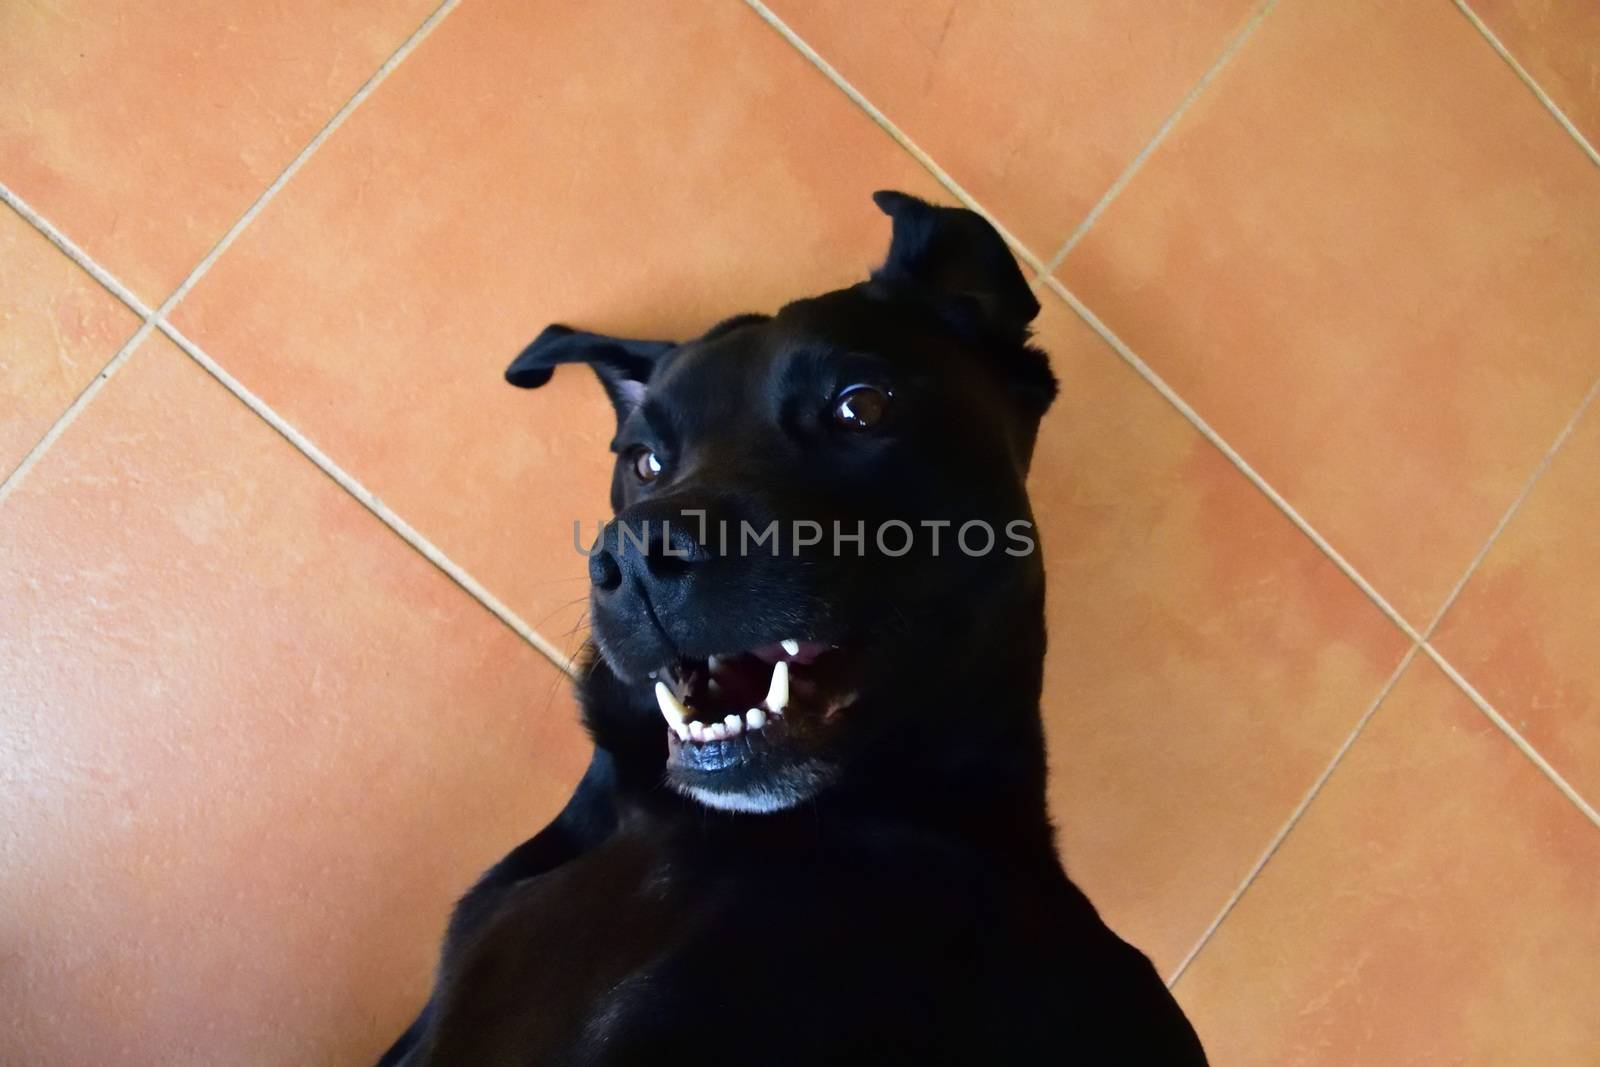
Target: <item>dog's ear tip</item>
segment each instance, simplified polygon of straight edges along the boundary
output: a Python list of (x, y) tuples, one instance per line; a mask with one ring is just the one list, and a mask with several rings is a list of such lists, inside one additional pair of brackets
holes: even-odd
[(551, 381), (557, 366), (573, 363), (587, 364), (598, 376), (620, 414), (632, 395), (630, 382), (642, 383), (647, 380), (657, 360), (676, 345), (670, 342), (633, 340), (585, 332), (557, 323), (545, 327), (511, 362), (504, 373), (506, 382), (523, 389), (539, 388)]
[(553, 369), (546, 367), (528, 366), (520, 357), (505, 370), (504, 378), (509, 384), (525, 389), (539, 388), (549, 382), (553, 376)]
[(900, 212), (913, 205), (925, 207), (930, 205), (909, 194), (891, 189), (881, 189), (872, 193), (872, 199), (882, 213), (893, 218)]
[(527, 344), (512, 361), (505, 372), (505, 378), (509, 383), (522, 388), (536, 388), (545, 384), (553, 377), (553, 362), (546, 357), (549, 346), (576, 333), (572, 328), (561, 324), (550, 324), (543, 329), (534, 340)]

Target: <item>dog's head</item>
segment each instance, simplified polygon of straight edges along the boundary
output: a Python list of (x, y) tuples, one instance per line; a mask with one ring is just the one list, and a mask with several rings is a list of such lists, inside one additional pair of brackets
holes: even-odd
[(712, 807), (752, 811), (782, 809), (846, 781), (855, 768), (924, 759), (1008, 730), (1034, 731), (1037, 722), (1000, 723), (989, 692), (1037, 696), (1043, 576), (1024, 485), (1039, 420), (1057, 389), (1045, 355), (1027, 342), (1038, 304), (999, 235), (976, 214), (882, 191), (874, 199), (894, 224), (887, 261), (862, 284), (788, 304), (777, 315), (740, 315), (685, 343), (627, 341), (550, 326), (510, 365), (507, 380), (530, 389), (548, 381), (557, 363), (585, 362), (597, 373), (617, 413), (611, 520), (589, 557), (594, 660), (583, 687), (586, 717), (598, 744), (664, 763), (670, 785)]

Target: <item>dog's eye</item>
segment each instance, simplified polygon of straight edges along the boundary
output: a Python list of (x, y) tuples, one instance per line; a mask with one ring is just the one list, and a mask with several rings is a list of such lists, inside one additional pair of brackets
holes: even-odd
[(661, 474), (663, 467), (656, 453), (648, 448), (640, 448), (635, 451), (633, 458), (633, 466), (636, 476), (643, 482), (652, 482)]
[(881, 421), (887, 410), (891, 394), (874, 386), (857, 384), (846, 387), (835, 398), (833, 416), (836, 423), (850, 430), (859, 431), (871, 429)]

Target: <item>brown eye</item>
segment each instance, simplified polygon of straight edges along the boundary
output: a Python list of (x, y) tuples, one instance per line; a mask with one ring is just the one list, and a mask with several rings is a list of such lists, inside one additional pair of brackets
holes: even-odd
[(634, 471), (639, 480), (645, 482), (654, 481), (662, 472), (662, 465), (657, 455), (652, 449), (643, 448), (636, 451), (634, 458)]
[(836, 398), (833, 414), (835, 422), (848, 429), (856, 431), (868, 430), (880, 423), (886, 412), (890, 399), (890, 393), (868, 385), (853, 385), (844, 389)]

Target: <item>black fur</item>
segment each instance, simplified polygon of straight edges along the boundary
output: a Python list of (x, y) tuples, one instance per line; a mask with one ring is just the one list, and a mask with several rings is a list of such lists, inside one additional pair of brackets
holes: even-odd
[[(594, 640), (578, 682), (585, 722), (597, 746), (589, 771), (557, 820), (490, 870), (456, 908), (431, 1001), (382, 1064), (1203, 1064), (1200, 1043), (1149, 962), (1107, 928), (1058, 862), (1045, 803), (1046, 766), (1039, 705), (1045, 638), (1042, 564), (1037, 553), (968, 555), (950, 548), (961, 523), (1031, 521), (1024, 485), (1038, 422), (1057, 385), (1027, 329), (1039, 306), (997, 234), (975, 214), (880, 192), (895, 231), (887, 260), (868, 282), (789, 305), (774, 316), (738, 316), (689, 343), (623, 341), (552, 327), (516, 359), (507, 378), (536, 387), (562, 362), (589, 362), (617, 408), (615, 512), (591, 563)], [(789, 636), (831, 647), (855, 700), (836, 714), (797, 708), (720, 762), (697, 760), (665, 730), (648, 673), (662, 666), (770, 644)], [(923, 538), (903, 556), (868, 541), (860, 555), (817, 547), (744, 555), (673, 528), (643, 550), (618, 536), (618, 525), (694, 514), (734, 523), (818, 523), (949, 522), (940, 554)], [(864, 381), (891, 397), (882, 423), (865, 432), (840, 428), (830, 417), (842, 389)], [(653, 482), (637, 478), (638, 448), (653, 449), (663, 471)], [(713, 810), (753, 796), (782, 809), (758, 814)]]

